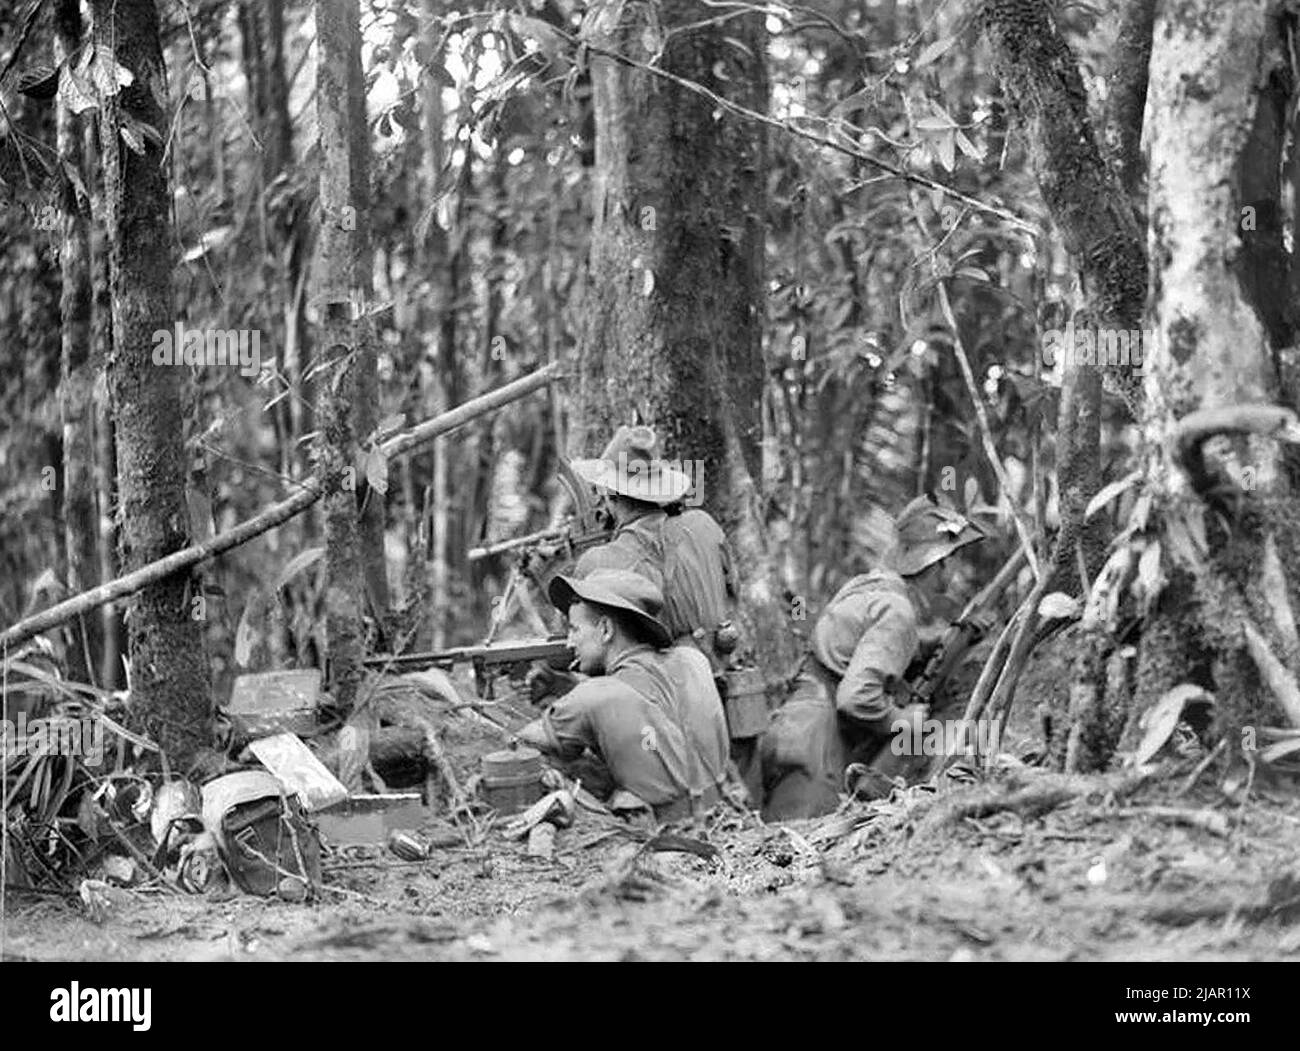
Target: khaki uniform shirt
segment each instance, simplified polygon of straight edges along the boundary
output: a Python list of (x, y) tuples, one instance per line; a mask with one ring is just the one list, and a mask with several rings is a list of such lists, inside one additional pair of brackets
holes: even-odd
[(820, 664), (838, 680), (835, 696), (836, 710), (855, 725), (878, 734), (888, 733), (897, 711), (886, 686), (888, 679), (901, 680), (919, 647), (917, 610), (907, 583), (893, 571), (880, 569), (852, 578), (833, 597), (815, 624), (813, 636), (813, 653)]
[(664, 652), (642, 645), (625, 651), (605, 674), (584, 680), (558, 700), (540, 720), (551, 753), (561, 760), (577, 759), (587, 747), (599, 755), (608, 767), (615, 783), (655, 807), (720, 786), (725, 780), (728, 751), (728, 737), (721, 704), (706, 658), (691, 646), (674, 646)]
[(662, 589), (665, 601), (660, 617), (675, 640), (692, 635), (702, 628), (701, 648), (713, 663), (713, 631), (730, 616), (729, 597), (735, 594), (731, 563), (725, 536), (720, 526), (706, 511), (689, 509), (672, 516), (658, 509), (624, 524), (609, 543), (585, 551), (576, 564), (575, 573), (580, 579), (596, 569), (626, 569), (643, 575)]

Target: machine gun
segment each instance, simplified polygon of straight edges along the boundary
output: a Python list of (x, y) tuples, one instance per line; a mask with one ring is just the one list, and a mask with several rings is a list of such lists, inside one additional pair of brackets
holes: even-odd
[(969, 601), (957, 619), (947, 628), (918, 678), (911, 682), (907, 703), (931, 705), (939, 689), (947, 680), (969, 648), (983, 633), (978, 621), (979, 614), (992, 611), (1005, 588), (1024, 565), (1026, 556), (1022, 547), (1003, 567), (994, 578)]
[(552, 579), (572, 566), (583, 551), (608, 542), (613, 536), (614, 522), (593, 502), (589, 488), (578, 479), (568, 461), (561, 457), (558, 462), (558, 477), (569, 493), (575, 512), (567, 522), (557, 527), (471, 549), (466, 555), (471, 563), (500, 553), (517, 552), (503, 595), (496, 604), (484, 643), (490, 644), (509, 616), (522, 577), (528, 578), (544, 596)]
[(460, 647), (439, 651), (419, 652), (400, 655), (381, 655), (365, 659), (363, 665), (387, 670), (406, 671), (420, 670), (431, 667), (449, 668), (458, 663), (470, 662), (474, 669), (477, 693), (485, 700), (493, 700), (495, 679), (503, 670), (513, 673), (537, 660), (563, 660), (566, 666), (575, 656), (565, 636), (552, 636), (548, 638), (516, 640)]
[(472, 562), (503, 553), (519, 552), (515, 568), (530, 578), (544, 592), (551, 578), (570, 564), (587, 549), (608, 542), (613, 536), (613, 523), (593, 502), (588, 487), (578, 479), (567, 460), (562, 457), (558, 460), (557, 476), (568, 491), (575, 513), (560, 526), (470, 549), (467, 553), (468, 560)]

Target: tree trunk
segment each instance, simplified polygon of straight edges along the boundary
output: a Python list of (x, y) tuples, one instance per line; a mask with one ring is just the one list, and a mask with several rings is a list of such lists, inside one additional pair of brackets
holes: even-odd
[[(764, 373), (761, 347), (766, 139), (762, 129), (720, 113), (702, 97), (662, 78), (604, 57), (592, 57), (596, 129), (594, 218), (586, 325), (579, 351), (579, 377), (569, 442), (573, 453), (596, 453), (617, 425), (638, 419), (656, 425), (671, 456), (699, 461), (698, 494), (731, 536), (742, 581), (741, 613), (769, 682), (787, 674), (795, 649), (789, 609), (780, 591), (776, 553), (769, 548), (755, 478), (760, 477), (761, 396)], [(663, 45), (661, 68), (759, 112), (766, 111), (765, 37), (761, 14), (746, 14), (719, 25), (693, 26), (713, 16), (702, 0), (671, 0), (651, 6), (640, 0), (624, 0), (604, 8), (597, 29), (600, 45), (642, 62)]]
[[(93, 0), (94, 38), (133, 78), (130, 84), (100, 98), (101, 151), (109, 247), (113, 350), (106, 369), (115, 429), (123, 567), (130, 571), (187, 546), (189, 526), (183, 434), (185, 390), (179, 368), (153, 365), (154, 331), (172, 329), (175, 317), (171, 288), (173, 245), (170, 193), (162, 157), (165, 129), (166, 71), (160, 47), (158, 15), (152, 0)], [(180, 572), (140, 591), (128, 615), (132, 717), (175, 763), (183, 764), (210, 739), (211, 685), (202, 632), (203, 600), (197, 575)], [(128, 145), (121, 132), (128, 123), (141, 152)]]
[[(446, 646), (447, 611), (449, 606), (448, 523), (449, 480), (448, 459), (453, 447), (445, 438), (434, 441), (432, 452), (433, 465), (430, 500), (427, 516), (421, 515), (428, 527), (427, 545), (419, 552), (420, 576), (428, 607), (423, 611), (430, 645), (437, 650)], [(455, 273), (447, 262), (447, 236), (439, 223), (431, 216), (427, 235), (418, 243), (417, 272), (428, 287), (441, 289), (442, 312), (420, 310), (424, 322), (420, 331), (436, 331), (442, 341), (451, 344), (442, 346), (442, 366), (435, 378), (435, 396), (439, 407), (451, 404), (458, 395), (455, 379)], [(444, 114), (442, 79), (430, 67), (422, 84), (421, 182), (425, 207), (433, 207), (444, 167)], [(438, 43), (438, 0), (423, 0), (422, 13), (428, 28), (424, 38), (431, 51)], [(440, 53), (429, 54), (430, 65), (441, 70), (444, 56)]]
[[(1146, 378), (1145, 432), (1152, 437), (1146, 483), (1160, 517), (1146, 544), (1159, 543), (1163, 575), (1170, 579), (1158, 609), (1168, 614), (1189, 584), (1193, 602), (1182, 601), (1174, 636), (1143, 642), (1143, 663), (1169, 665), (1165, 657), (1191, 649), (1203, 654), (1221, 726), (1231, 734), (1245, 726), (1279, 722), (1275, 700), (1285, 712), (1300, 670), (1294, 611), (1299, 596), (1297, 502), (1282, 466), (1278, 439), (1296, 442), (1295, 417), (1275, 405), (1280, 388), (1273, 364), (1271, 306), (1257, 300), (1252, 268), (1241, 266), (1252, 232), (1246, 216), (1279, 216), (1281, 137), (1277, 115), (1294, 104), (1293, 85), (1278, 82), (1282, 35), (1281, 0), (1241, 0), (1228, 20), (1214, 0), (1171, 0), (1161, 6), (1154, 40), (1150, 82), (1149, 173), (1153, 283), (1148, 324), (1159, 332), (1158, 352)], [(1157, 698), (1150, 689), (1135, 696), (1134, 719)]]
[[(62, 289), (60, 309), (61, 353), (60, 405), (63, 432), (62, 445), (63, 518), (68, 589), (74, 594), (99, 583), (98, 518), (95, 480), (95, 419), (93, 389), (100, 362), (94, 358), (91, 328), (92, 296), (90, 238), (83, 202), (68, 194), (62, 213)], [(97, 683), (102, 652), (102, 624), (97, 614), (82, 617), (72, 627), (67, 671), (75, 681)], [(57, 145), (61, 161), (84, 178), (92, 177), (82, 162), (83, 123), (60, 101), (57, 114)], [(65, 62), (81, 43), (83, 29), (78, 0), (60, 0), (57, 12), (56, 60)]]
[(325, 480), (326, 613), (330, 686), (335, 702), (346, 712), (352, 707), (361, 677), (363, 573), (359, 547), (357, 488), (365, 483), (358, 476), (358, 445), (353, 408), (357, 400), (361, 353), (358, 315), (361, 302), (359, 264), (364, 255), (360, 243), (361, 220), (356, 208), (349, 105), (351, 41), (359, 26), (358, 0), (316, 0), (316, 22), (318, 46), (317, 97), (321, 154), (320, 189), (321, 225), (315, 276), (320, 286), (316, 304), (321, 316), (319, 345), (322, 368), (318, 378), (319, 461)]
[[(354, 406), (354, 424), (357, 440), (365, 441), (375, 430), (379, 420), (379, 396), (376, 363), (376, 332), (368, 313), (373, 296), (373, 249), (370, 236), (370, 134), (367, 120), (365, 79), (361, 64), (361, 41), (359, 7), (353, 2), (348, 17), (347, 84), (349, 158), (351, 166), (351, 195), (356, 214), (356, 270), (353, 278), (364, 308), (357, 330), (357, 396)], [(393, 628), (384, 546), (387, 493), (371, 488), (364, 500), (358, 519), (358, 536), (366, 591), (377, 623), (386, 638), (392, 634)]]
[(1107, 155), (1121, 184), (1139, 209), (1142, 201), (1139, 192), (1143, 172), (1140, 146), (1147, 92), (1149, 66), (1157, 0), (1125, 0), (1108, 79), (1105, 137)]
[[(987, 0), (979, 10), (979, 22), (994, 52), (994, 70), (1019, 120), (1026, 143), (1029, 162), (1050, 213), (1080, 274), (1090, 324), (1129, 331), (1139, 326), (1146, 294), (1146, 263), (1143, 239), (1130, 200), (1098, 148), (1087, 110), (1087, 98), (1074, 55), (1058, 31), (1048, 8), (1034, 0)], [(1077, 545), (1082, 544), (1086, 564), (1093, 570), (1100, 564), (1101, 538), (1092, 528), (1084, 527), (1082, 511), (1099, 486), (1098, 439), (1100, 404), (1100, 370), (1085, 367), (1065, 377), (1058, 431), (1057, 469), (1061, 495), (1061, 529), (1053, 562), (1054, 575), (1077, 586)], [(1138, 379), (1128, 367), (1111, 372), (1116, 384), (1135, 404)]]

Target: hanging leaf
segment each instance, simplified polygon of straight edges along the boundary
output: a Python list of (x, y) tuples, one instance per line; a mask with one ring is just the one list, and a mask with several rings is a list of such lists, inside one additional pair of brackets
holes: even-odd
[(937, 152), (937, 156), (945, 171), (951, 172), (955, 166), (955, 136), (951, 134), (946, 134), (936, 140), (933, 146)]
[(1165, 519), (1165, 538), (1175, 563), (1199, 573), (1208, 551), (1206, 542), (1203, 507), (1199, 504), (1181, 507), (1170, 513)]
[(241, 667), (247, 667), (259, 634), (253, 623), (256, 612), (264, 608), (260, 592), (254, 592), (247, 601), (237, 627), (234, 650), (234, 661)]
[(875, 103), (874, 92), (872, 88), (864, 88), (851, 94), (838, 102), (830, 112), (829, 117), (847, 117), (856, 112), (870, 108)]
[(140, 155), (144, 154), (147, 142), (151, 142), (157, 147), (161, 148), (163, 144), (162, 136), (153, 126), (136, 118), (123, 110), (120, 114), (121, 123), (119, 130), (124, 141), (132, 151)]
[(1141, 532), (1146, 529), (1152, 505), (1151, 493), (1143, 492), (1135, 502), (1130, 518), (1130, 528), (1135, 532)]
[(929, 65), (951, 49), (958, 39), (955, 35), (934, 41), (922, 50), (917, 57), (915, 65), (919, 68)]
[(98, 108), (98, 101), (94, 93), (93, 85), (80, 77), (69, 68), (65, 68), (59, 78), (57, 93), (59, 102), (66, 106), (72, 114), (77, 115), (87, 110)]
[(976, 144), (961, 130), (957, 130), (955, 134), (956, 136), (956, 144), (966, 156), (978, 162), (984, 161), (985, 152), (984, 148)]
[(539, 19), (513, 12), (510, 15), (512, 27), (517, 34), (535, 40), (543, 54), (552, 59), (559, 57), (566, 49), (567, 41), (554, 27)]
[(1103, 487), (1089, 502), (1085, 511), (1085, 520), (1090, 518), (1099, 510), (1108, 504), (1136, 483), (1141, 477), (1141, 472), (1133, 471), (1124, 477)]
[(275, 587), (277, 591), (285, 586), (289, 581), (315, 564), (322, 556), (324, 552), (324, 547), (312, 547), (299, 552), (283, 569), (277, 578)]
[(1161, 567), (1161, 556), (1162, 550), (1160, 541), (1153, 541), (1146, 546), (1139, 559), (1137, 576), (1135, 584), (1139, 591), (1144, 610), (1148, 610), (1163, 588), (1165, 581)]
[(1077, 617), (1081, 611), (1081, 605), (1079, 600), (1063, 592), (1054, 592), (1043, 597), (1038, 608), (1039, 615), (1048, 620), (1072, 618)]
[(121, 88), (133, 84), (135, 77), (131, 71), (116, 61), (115, 57), (108, 47), (97, 45), (90, 52), (89, 70), (91, 79), (101, 98), (117, 94)]
[(32, 596), (38, 596), (47, 590), (52, 591), (56, 594), (60, 594), (65, 590), (53, 568), (48, 566), (38, 577), (32, 586)]
[(1139, 766), (1149, 762), (1167, 742), (1181, 719), (1185, 709), (1189, 704), (1213, 706), (1215, 702), (1213, 696), (1200, 687), (1189, 683), (1183, 683), (1174, 687), (1162, 696), (1159, 701), (1140, 717), (1139, 726), (1145, 733), (1133, 757), (1133, 764)]
[(1113, 550), (1094, 582), (1089, 594), (1085, 609), (1085, 623), (1094, 626), (1114, 627), (1123, 586), (1133, 562), (1134, 549), (1131, 545), (1125, 544)]
[(367, 481), (371, 488), (381, 495), (386, 494), (388, 486), (388, 464), (386, 455), (379, 449), (372, 449), (365, 456), (365, 473)]

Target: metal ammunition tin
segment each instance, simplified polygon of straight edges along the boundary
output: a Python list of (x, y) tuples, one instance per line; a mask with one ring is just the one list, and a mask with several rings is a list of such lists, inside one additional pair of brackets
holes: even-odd
[(539, 800), (545, 793), (541, 782), (542, 762), (540, 753), (533, 748), (520, 747), (489, 753), (482, 758), (483, 781), (482, 788), (485, 801), (502, 815), (518, 813)]

